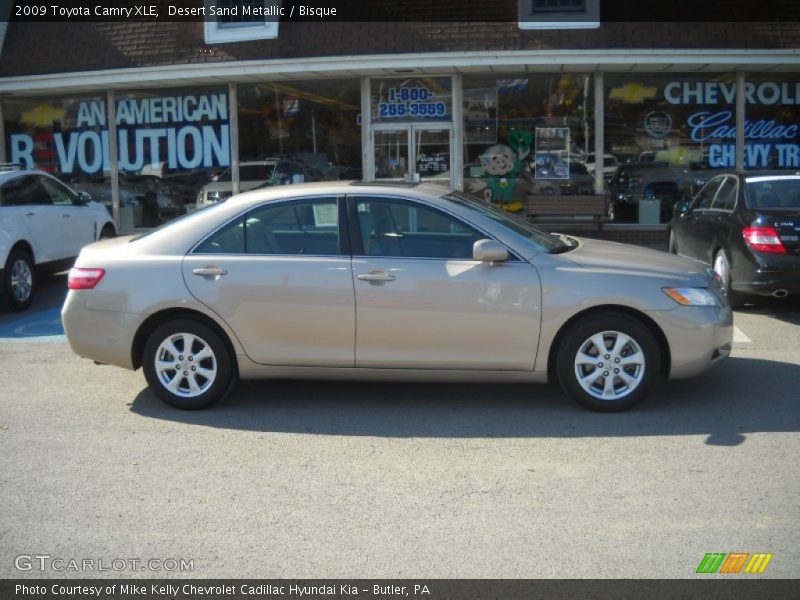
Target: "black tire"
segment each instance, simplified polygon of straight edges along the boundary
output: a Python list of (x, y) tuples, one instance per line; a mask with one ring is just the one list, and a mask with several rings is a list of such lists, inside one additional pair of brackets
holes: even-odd
[[(735, 291), (732, 287), (732, 279), (730, 265), (730, 260), (726, 252), (723, 248), (719, 248), (714, 255), (712, 262), (712, 266), (720, 277), (730, 305), (732, 309), (739, 309), (744, 305), (747, 298), (746, 295)], [(727, 267), (722, 269), (722, 273), (717, 270), (718, 266), (718, 261), (723, 261)]]
[(28, 309), (33, 300), (35, 285), (35, 273), (33, 261), (30, 255), (22, 249), (16, 248), (11, 250), (4, 267), (2, 281), (2, 294), (0, 294), (0, 304), (11, 310), (20, 311)]
[(98, 240), (102, 240), (109, 239), (116, 237), (116, 231), (114, 227), (110, 224), (106, 224), (102, 229), (99, 236)]
[[(556, 356), (556, 370), (561, 387), (567, 395), (589, 410), (600, 412), (617, 412), (627, 410), (642, 401), (648, 394), (661, 371), (661, 355), (657, 340), (649, 328), (636, 318), (622, 313), (609, 311), (588, 316), (572, 325), (560, 341)], [(608, 334), (603, 341), (607, 344), (612, 344), (616, 338), (612, 334), (623, 334), (631, 339), (633, 343), (624, 343), (619, 350), (620, 358), (616, 360), (611, 347), (602, 357), (598, 356), (598, 364), (575, 365), (579, 350), (587, 351), (586, 343), (592, 343), (590, 338), (602, 333)], [(603, 388), (607, 379), (611, 381), (610, 387), (613, 397), (604, 399), (596, 394), (602, 393), (597, 387), (602, 379)], [(594, 393), (587, 391), (578, 380), (578, 370), (590, 377), (596, 371), (598, 376), (593, 380), (587, 379), (587, 385), (591, 387)], [(633, 364), (626, 366), (618, 363), (627, 359), (642, 361), (640, 366)], [(638, 381), (630, 390), (625, 391), (632, 384), (626, 384), (623, 377)], [(622, 375), (615, 375), (613, 370), (622, 371)], [(588, 356), (595, 356), (590, 350)]]
[[(164, 402), (179, 409), (192, 410), (204, 408), (223, 398), (234, 387), (236, 370), (233, 363), (234, 358), (222, 338), (210, 327), (198, 321), (183, 318), (170, 321), (157, 327), (149, 336), (143, 350), (142, 363), (145, 377), (151, 390)], [(188, 334), (196, 339), (191, 351), (187, 353), (183, 338), (176, 338), (181, 334)], [(175, 365), (181, 368), (157, 370), (155, 362), (159, 359), (166, 364), (175, 359)], [(203, 345), (208, 346), (213, 354), (212, 358), (198, 358), (197, 362), (189, 356), (203, 355), (200, 351)], [(173, 348), (178, 352), (178, 356), (174, 356), (161, 345), (175, 336)], [(207, 377), (198, 371), (215, 369), (215, 377)], [(169, 389), (167, 379), (177, 382), (173, 388)], [(197, 390), (190, 389), (192, 381), (197, 386)], [(203, 389), (210, 380), (207, 389)]]

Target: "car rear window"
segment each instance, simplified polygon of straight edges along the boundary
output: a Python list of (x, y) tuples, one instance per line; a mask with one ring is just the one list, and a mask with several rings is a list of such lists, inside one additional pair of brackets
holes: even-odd
[(762, 177), (746, 178), (747, 197), (750, 207), (754, 209), (787, 209), (791, 210), (800, 209), (800, 176), (778, 176), (774, 177)]

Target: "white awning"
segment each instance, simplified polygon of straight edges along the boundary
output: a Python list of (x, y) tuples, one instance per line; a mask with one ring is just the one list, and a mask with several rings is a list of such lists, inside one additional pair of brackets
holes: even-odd
[(489, 51), (350, 56), (201, 63), (0, 78), (0, 94), (17, 95), (60, 93), (76, 93), (112, 89), (129, 89), (153, 87), (226, 84), (230, 82), (257, 82), (283, 80), (350, 77), (491, 72), (506, 73), (622, 71), (657, 72), (800, 72), (800, 50), (624, 50)]

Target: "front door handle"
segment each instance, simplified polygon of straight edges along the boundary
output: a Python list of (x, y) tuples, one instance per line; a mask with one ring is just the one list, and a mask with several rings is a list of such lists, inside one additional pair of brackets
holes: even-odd
[(33, 212), (25, 212), (25, 216), (33, 216), (36, 214)]
[(193, 270), (193, 274), (199, 276), (216, 280), (223, 276), (228, 274), (226, 270), (216, 266), (207, 266), (202, 268), (197, 268)]
[(375, 270), (365, 274), (361, 274), (357, 275), (357, 278), (362, 281), (374, 282), (375, 283), (395, 281), (396, 277), (384, 271)]
[(69, 218), (72, 216), (69, 214), (62, 214), (62, 217), (65, 218)]

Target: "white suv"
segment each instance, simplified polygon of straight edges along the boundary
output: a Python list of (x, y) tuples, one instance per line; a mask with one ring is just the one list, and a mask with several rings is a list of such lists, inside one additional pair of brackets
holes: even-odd
[(88, 194), (76, 192), (55, 178), (41, 171), (12, 169), (0, 165), (0, 303), (16, 310), (26, 309), (32, 302), (34, 287), (34, 267), (46, 263), (54, 263), (76, 257), (83, 246), (99, 239), (116, 235), (115, 227), (107, 209), (101, 204), (94, 202)]

